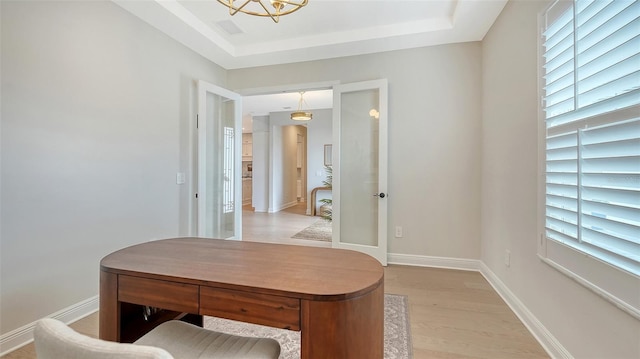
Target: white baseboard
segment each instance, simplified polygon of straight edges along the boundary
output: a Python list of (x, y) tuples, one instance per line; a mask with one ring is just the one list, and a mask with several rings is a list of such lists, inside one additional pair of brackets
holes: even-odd
[(298, 203), (297, 201), (293, 201), (285, 204), (281, 204), (279, 207), (275, 208), (269, 208), (269, 213), (275, 213), (290, 207), (297, 205)]
[[(95, 296), (54, 313), (46, 317), (57, 319), (67, 324), (74, 322), (96, 312), (99, 308), (99, 296)], [(8, 353), (32, 342), (33, 340), (33, 333), (36, 321), (0, 336), (0, 357)]]
[(553, 359), (572, 359), (573, 357), (562, 345), (528, 309), (488, 267), (481, 260), (438, 257), (388, 253), (388, 260), (389, 264), (442, 268), (480, 272), (512, 310), (530, 332)]
[(482, 274), (511, 309), (552, 358), (572, 359), (573, 357), (551, 333), (547, 329), (509, 289), (488, 266), (481, 262), (480, 273)]
[(387, 257), (388, 264), (395, 264), (426, 267), (431, 267), (451, 269), (473, 271), (480, 271), (480, 261), (475, 259), (465, 259), (440, 257), (413, 255), (389, 253)]

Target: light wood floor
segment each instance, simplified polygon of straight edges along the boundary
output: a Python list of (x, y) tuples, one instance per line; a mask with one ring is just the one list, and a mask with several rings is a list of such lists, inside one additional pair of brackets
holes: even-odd
[(244, 241), (252, 241), (302, 245), (324, 247), (329, 247), (332, 245), (327, 242), (291, 238), (292, 236), (320, 219), (320, 217), (313, 217), (305, 215), (306, 211), (306, 202), (302, 202), (295, 206), (290, 207), (277, 213), (257, 213), (253, 212), (250, 206), (243, 206), (242, 233), (242, 237)]
[[(385, 268), (385, 293), (408, 295), (414, 358), (452, 359), (485, 358), (550, 358), (515, 315), (481, 275), (475, 272), (392, 265)], [(290, 237), (318, 219), (304, 216), (304, 205), (302, 204), (276, 214), (254, 213), (248, 210), (243, 213), (243, 240), (280, 243), (329, 246), (326, 242), (290, 239)], [(72, 324), (73, 328), (87, 335), (97, 336), (98, 314), (93, 314)], [(36, 358), (32, 343), (2, 357), (8, 359), (27, 359)]]

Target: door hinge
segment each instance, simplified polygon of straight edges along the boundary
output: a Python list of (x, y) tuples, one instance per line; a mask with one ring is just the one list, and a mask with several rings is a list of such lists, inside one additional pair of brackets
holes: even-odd
[(195, 197), (197, 200), (198, 196), (198, 193), (195, 193)]
[(196, 129), (199, 129), (199, 116), (197, 113), (196, 118)]

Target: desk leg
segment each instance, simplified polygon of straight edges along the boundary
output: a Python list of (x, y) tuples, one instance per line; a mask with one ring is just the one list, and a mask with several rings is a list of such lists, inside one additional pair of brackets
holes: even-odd
[(120, 339), (119, 327), (120, 329), (120, 306), (117, 297), (118, 283), (118, 279), (116, 274), (100, 271), (100, 286), (99, 309), (99, 338), (105, 340), (114, 341), (118, 342)]
[(344, 359), (357, 358), (382, 359), (384, 352), (384, 287), (382, 282), (378, 288), (360, 297), (342, 301), (314, 301), (302, 300), (301, 359), (323, 358)]

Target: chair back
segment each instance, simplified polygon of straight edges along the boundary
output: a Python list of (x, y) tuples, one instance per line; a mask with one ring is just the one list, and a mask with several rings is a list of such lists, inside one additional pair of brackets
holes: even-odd
[(159, 359), (174, 359), (166, 350), (156, 347), (112, 342), (94, 338), (78, 333), (59, 320), (49, 318), (45, 318), (38, 321), (35, 326), (34, 337), (37, 359), (44, 359)]

